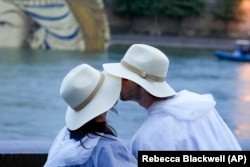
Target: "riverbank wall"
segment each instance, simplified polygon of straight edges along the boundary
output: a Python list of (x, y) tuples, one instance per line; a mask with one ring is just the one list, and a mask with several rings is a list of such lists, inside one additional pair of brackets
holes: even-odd
[(136, 43), (140, 43), (157, 46), (162, 47), (178, 48), (199, 49), (205, 49), (214, 50), (218, 49), (225, 50), (233, 50), (235, 46), (235, 40), (231, 39), (225, 39), (209, 38), (205, 38), (185, 37), (162, 36), (144, 35), (139, 35), (119, 34), (111, 34), (111, 39), (109, 43), (109, 46), (118, 45), (130, 45)]

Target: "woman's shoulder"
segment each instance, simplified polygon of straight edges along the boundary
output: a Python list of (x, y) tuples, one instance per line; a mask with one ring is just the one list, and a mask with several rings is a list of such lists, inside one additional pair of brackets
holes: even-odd
[(100, 138), (99, 143), (99, 144), (103, 144), (107, 145), (112, 144), (110, 145), (118, 144), (122, 144), (123, 145), (124, 144), (123, 141), (115, 136), (107, 134), (105, 134)]
[(125, 142), (115, 136), (105, 134), (105, 135), (102, 136), (99, 140), (97, 147), (97, 149), (102, 150), (122, 150), (127, 151), (127, 148)]

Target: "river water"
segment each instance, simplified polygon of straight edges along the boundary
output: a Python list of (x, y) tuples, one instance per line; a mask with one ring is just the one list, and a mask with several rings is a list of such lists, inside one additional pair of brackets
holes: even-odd
[[(59, 90), (62, 79), (71, 69), (80, 64), (87, 63), (101, 70), (103, 63), (118, 62), (125, 51), (126, 47), (110, 48), (106, 53), (87, 53), (67, 51), (53, 51), (6, 49), (0, 49), (0, 140), (53, 140), (60, 128), (65, 125), (64, 118), (66, 109), (66, 105), (59, 95)], [(216, 108), (242, 145), (244, 149), (250, 149), (250, 143), (250, 63), (245, 63), (220, 60), (213, 56), (213, 52), (204, 50), (171, 49), (161, 48), (168, 56), (170, 60), (170, 65), (167, 79), (169, 84), (177, 91), (186, 89), (200, 93), (211, 93), (214, 97), (217, 103)], [(116, 129), (119, 137), (125, 140), (129, 140), (134, 132), (136, 131), (147, 116), (147, 112), (134, 102), (123, 102), (119, 101), (117, 105), (118, 115), (109, 111), (108, 120), (112, 126)]]

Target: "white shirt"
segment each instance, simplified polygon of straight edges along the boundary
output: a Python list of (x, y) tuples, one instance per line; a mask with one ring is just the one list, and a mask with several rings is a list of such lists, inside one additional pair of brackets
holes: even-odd
[(166, 100), (153, 103), (148, 109), (149, 116), (139, 129), (134, 135), (131, 142), (131, 150), (133, 155), (137, 158), (137, 151), (142, 150), (241, 150), (241, 148), (233, 134), (216, 110), (215, 107), (215, 102), (211, 94), (201, 95), (184, 90), (176, 94), (173, 98)]

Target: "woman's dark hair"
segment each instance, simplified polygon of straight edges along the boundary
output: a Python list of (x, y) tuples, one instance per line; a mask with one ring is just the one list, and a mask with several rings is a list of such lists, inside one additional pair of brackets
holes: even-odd
[[(71, 130), (67, 129), (70, 131), (70, 138), (72, 138), (76, 140), (79, 140), (83, 146), (84, 148), (84, 143), (81, 142), (81, 140), (82, 138), (91, 134), (93, 134), (98, 136), (107, 137), (100, 134), (101, 133), (108, 134), (113, 136), (117, 136), (117, 134), (114, 128), (109, 125), (106, 121), (102, 122), (96, 122), (95, 119), (92, 119), (81, 127), (76, 130)], [(110, 110), (117, 113), (117, 112), (114, 108), (110, 109)]]
[(109, 134), (115, 136), (116, 136), (116, 133), (114, 129), (109, 125), (105, 122), (95, 122), (94, 119), (83, 125), (83, 126), (76, 130), (69, 130), (70, 132), (70, 137), (75, 139), (78, 140), (82, 139), (84, 137), (89, 134), (92, 134), (100, 136), (99, 132), (100, 133), (102, 133)]

